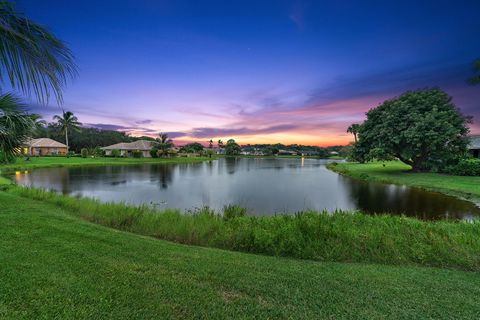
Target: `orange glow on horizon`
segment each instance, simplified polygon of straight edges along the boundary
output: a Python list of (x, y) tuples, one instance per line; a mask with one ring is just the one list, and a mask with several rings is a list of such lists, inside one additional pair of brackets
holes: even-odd
[[(350, 135), (342, 135), (320, 136), (301, 134), (295, 134), (275, 134), (256, 136), (220, 137), (212, 137), (215, 146), (220, 139), (225, 143), (231, 138), (241, 145), (254, 144), (276, 144), (278, 143), (286, 145), (296, 144), (323, 147), (347, 145), (354, 141)], [(198, 138), (185, 136), (187, 137), (174, 138), (174, 143), (178, 145), (182, 145), (195, 142), (198, 142), (204, 145), (208, 145), (210, 138)]]

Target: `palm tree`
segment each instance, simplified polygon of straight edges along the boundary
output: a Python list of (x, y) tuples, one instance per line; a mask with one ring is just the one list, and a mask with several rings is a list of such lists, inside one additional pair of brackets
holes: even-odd
[(38, 114), (29, 114), (29, 116), (33, 122), (34, 130), (38, 132), (39, 131), (45, 128), (47, 125), (46, 121), (42, 119), (42, 116)]
[(218, 144), (218, 148), (220, 149), (223, 148), (224, 145), (222, 140), (220, 138), (217, 143)]
[(31, 117), (22, 110), (24, 107), (20, 100), (11, 94), (5, 94), (0, 96), (0, 163), (7, 163), (13, 161), (21, 146), (25, 142), (29, 139), (34, 123)]
[(352, 124), (352, 125), (348, 127), (347, 132), (348, 133), (350, 133), (354, 135), (355, 143), (357, 142), (357, 135), (359, 131), (360, 127), (360, 125), (358, 124)]
[(157, 139), (158, 143), (157, 142), (157, 147), (159, 150), (159, 152), (158, 153), (163, 156), (166, 155), (168, 155), (168, 151), (172, 146), (173, 148), (173, 140), (169, 138), (168, 133), (159, 133), (159, 138)]
[[(469, 79), (469, 83), (474, 85), (476, 84), (480, 84), (480, 74), (476, 74), (478, 75), (472, 77)], [(479, 73), (480, 73), (480, 59), (479, 59), (475, 61), (473, 65), (475, 70)]]
[(57, 38), (42, 26), (18, 13), (15, 9), (13, 4), (7, 1), (0, 1), (0, 62), (1, 67), (0, 78), (1, 83), (7, 78), (13, 88), (17, 88), (29, 96), (32, 91), (40, 102), (48, 102), (51, 90), (59, 103), (62, 101), (62, 89), (69, 78), (76, 76), (77, 70), (72, 53), (61, 40)]
[(173, 143), (172, 139), (169, 138), (168, 133), (159, 133), (159, 136), (158, 141), (162, 144), (168, 144), (172, 145)]
[(56, 115), (52, 118), (57, 121), (57, 124), (61, 131), (65, 133), (65, 139), (67, 147), (67, 151), (69, 147), (68, 132), (69, 129), (74, 130), (79, 130), (79, 128), (82, 124), (78, 121), (78, 119), (72, 112), (68, 111), (63, 111), (63, 112), (62, 116)]
[(212, 149), (213, 147), (213, 141), (211, 138), (209, 141), (209, 149)]

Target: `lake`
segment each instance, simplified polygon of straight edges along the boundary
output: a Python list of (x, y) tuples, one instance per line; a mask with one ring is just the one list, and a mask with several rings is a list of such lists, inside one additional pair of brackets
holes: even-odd
[(269, 215), (277, 213), (293, 213), (310, 209), (321, 210), (360, 210), (370, 214), (379, 213), (402, 214), (428, 220), (448, 218), (457, 219), (475, 219), (480, 216), (480, 209), (472, 203), (437, 193), (402, 186), (360, 181), (339, 175), (325, 168), (329, 160), (286, 158), (273, 159), (257, 158), (223, 158), (218, 160), (185, 164), (152, 164), (117, 166), (102, 166), (38, 169), (15, 176), (16, 182), (21, 185), (43, 188), (74, 196), (97, 198), (105, 202), (113, 201), (134, 204), (146, 204), (160, 208), (178, 208), (185, 211), (207, 206), (220, 211), (224, 205), (236, 204), (246, 208), (251, 215)]

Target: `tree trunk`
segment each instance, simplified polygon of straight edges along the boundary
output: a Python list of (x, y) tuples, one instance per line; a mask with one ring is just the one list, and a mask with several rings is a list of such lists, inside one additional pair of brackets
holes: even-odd
[(69, 147), (68, 134), (68, 127), (66, 127), (65, 130), (66, 145), (67, 147), (67, 155), (69, 151)]

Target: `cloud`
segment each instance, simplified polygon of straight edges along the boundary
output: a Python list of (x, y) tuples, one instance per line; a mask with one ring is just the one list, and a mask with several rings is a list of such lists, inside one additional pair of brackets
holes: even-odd
[(112, 124), (96, 123), (85, 123), (84, 126), (87, 127), (94, 128), (102, 130), (106, 130), (121, 131), (131, 134), (140, 135), (154, 135), (158, 133), (158, 131), (156, 130), (144, 127), (132, 126), (128, 126)]
[(154, 121), (150, 120), (138, 120), (140, 121), (135, 121), (135, 124), (141, 124), (139, 125), (146, 124), (150, 124)]
[(273, 126), (257, 129), (245, 127), (237, 128), (213, 128), (209, 127), (201, 128), (194, 128), (190, 134), (190, 136), (197, 138), (210, 138), (214, 137), (235, 136), (255, 135), (264, 134), (269, 134), (289, 131), (297, 129), (299, 125), (289, 124), (279, 125)]
[(467, 63), (451, 65), (440, 63), (420, 65), (412, 65), (394, 69), (390, 69), (355, 77), (337, 79), (329, 84), (321, 86), (311, 91), (310, 98), (306, 103), (318, 103), (323, 102), (327, 103), (336, 100), (347, 99), (370, 96), (387, 95), (392, 97), (400, 94), (408, 90), (412, 90), (421, 89), (429, 87), (440, 87), (445, 89), (457, 83), (466, 86), (465, 81), (467, 77), (469, 67)]
[(129, 130), (132, 128), (119, 125), (110, 124), (96, 123), (95, 124), (91, 123), (85, 123), (84, 125), (85, 127), (94, 128), (101, 130), (105, 130), (124, 131)]
[(188, 133), (184, 132), (165, 132), (168, 134), (169, 138), (173, 139), (183, 137), (188, 136)]
[[(450, 65), (438, 64), (414, 65), (403, 68), (385, 70), (356, 77), (342, 78), (314, 89), (303, 99), (291, 100), (287, 95), (267, 90), (258, 95), (258, 89), (253, 96), (257, 101), (249, 101), (258, 107), (256, 108), (237, 106), (237, 121), (231, 124), (231, 127), (240, 128), (267, 125), (274, 127), (279, 124), (286, 124), (297, 126), (297, 132), (313, 129), (315, 133), (327, 127), (338, 134), (343, 134), (344, 130), (350, 123), (363, 121), (365, 112), (386, 100), (398, 96), (406, 91), (436, 86), (441, 88), (454, 97), (454, 103), (467, 114), (473, 114), (480, 122), (480, 110), (478, 101), (480, 101), (480, 89), (466, 85), (465, 81), (470, 71), (469, 63)], [(480, 131), (479, 125), (474, 125), (473, 132)]]

